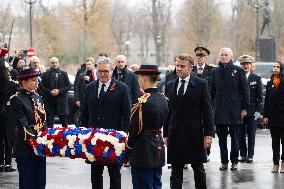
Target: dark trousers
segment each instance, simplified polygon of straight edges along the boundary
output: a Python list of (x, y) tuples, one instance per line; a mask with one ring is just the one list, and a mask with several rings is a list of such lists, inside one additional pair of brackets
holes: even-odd
[[(92, 189), (103, 189), (103, 173), (104, 167), (103, 165), (91, 164), (91, 175)], [(120, 171), (121, 167), (117, 165), (109, 165), (107, 166), (108, 170), (110, 179), (110, 189), (121, 189), (121, 176)]]
[[(240, 155), (243, 157), (253, 158), (254, 154), (255, 141), (256, 129), (257, 125), (256, 122), (253, 117), (245, 117), (243, 121), (243, 125), (240, 126), (240, 136), (239, 140), (240, 148)], [(246, 133), (247, 135), (248, 140), (246, 143)]]
[(161, 189), (162, 187), (161, 177), (162, 175), (162, 168), (153, 168), (151, 169), (147, 168), (133, 167), (132, 165), (131, 170), (132, 179), (133, 189)]
[(5, 124), (4, 117), (1, 113), (0, 118), (0, 165), (11, 165), (12, 157), (12, 144), (9, 144), (8, 141), (7, 135), (5, 127)]
[(230, 159), (232, 163), (238, 163), (239, 147), (239, 125), (216, 125), (216, 132), (218, 136), (219, 140), (219, 144), (221, 157), (221, 162), (222, 164), (226, 164), (230, 161), (228, 161), (228, 157), (227, 138), (228, 134), (230, 134), (231, 140), (231, 146)]
[(46, 159), (44, 158), (37, 157), (33, 159), (21, 159), (17, 158), (16, 160), (17, 164), (17, 168), (19, 173), (19, 189), (45, 189), (46, 181)]
[[(184, 164), (172, 164), (172, 170), (170, 180), (170, 185), (171, 189), (182, 189), (183, 177), (183, 170)], [(206, 175), (205, 171), (204, 166), (201, 162), (200, 164), (191, 164), (191, 166), (194, 172), (194, 176), (195, 186), (196, 189), (205, 189), (207, 188), (206, 181)]]
[[(51, 113), (47, 113), (47, 120), (46, 118), (47, 123), (47, 127), (49, 128), (53, 128), (54, 124), (54, 118), (55, 114)], [(62, 127), (66, 127), (64, 128), (68, 127), (68, 115), (58, 115), (58, 116), (60, 120), (61, 125), (62, 123)]]
[[(282, 152), (281, 159), (284, 163), (284, 127), (271, 127), (270, 129), (272, 141), (273, 159), (274, 164), (277, 165), (279, 164), (280, 156), (280, 145), (282, 144)], [(281, 144), (280, 143), (281, 140)]]

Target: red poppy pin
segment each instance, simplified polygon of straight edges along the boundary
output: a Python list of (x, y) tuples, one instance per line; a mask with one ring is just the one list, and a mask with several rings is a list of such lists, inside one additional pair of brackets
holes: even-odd
[(110, 91), (115, 91), (115, 84), (113, 84), (110, 89)]

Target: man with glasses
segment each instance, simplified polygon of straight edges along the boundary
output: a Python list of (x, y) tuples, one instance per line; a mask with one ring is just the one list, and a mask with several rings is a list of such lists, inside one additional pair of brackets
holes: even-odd
[(221, 161), (222, 165), (219, 169), (222, 171), (228, 169), (228, 160), (227, 137), (230, 133), (231, 141), (231, 148), (230, 159), (232, 164), (230, 169), (235, 172), (237, 169), (239, 150), (239, 128), (243, 121), (244, 116), (246, 115), (249, 108), (249, 89), (247, 79), (244, 70), (238, 66), (233, 65), (233, 51), (229, 48), (220, 48), (220, 56), (219, 67), (213, 70), (212, 73), (211, 96), (212, 100), (214, 116), (214, 120), (216, 127), (216, 132), (218, 136), (219, 140), (219, 144), (221, 156)]
[[(82, 126), (88, 127), (109, 129), (113, 129), (123, 131), (127, 131), (129, 127), (130, 121), (130, 117), (131, 101), (130, 97), (129, 88), (123, 83), (112, 78), (113, 71), (112, 67), (113, 61), (108, 57), (100, 57), (97, 61), (98, 79), (90, 84), (86, 87), (84, 100), (82, 106), (82, 110), (80, 119)], [(99, 163), (91, 163), (91, 175), (92, 189), (103, 189), (103, 174), (104, 166), (107, 166), (110, 178), (110, 189), (121, 189), (121, 181), (120, 166), (116, 165), (106, 165)]]
[(56, 57), (52, 57), (49, 62), (50, 69), (42, 75), (42, 80), (40, 84), (40, 88), (42, 93), (43, 93), (43, 97), (46, 108), (47, 118), (47, 127), (49, 128), (53, 128), (54, 122), (54, 116), (57, 114), (63, 127), (67, 127), (68, 125), (68, 116), (69, 112), (68, 99), (68, 92), (71, 88), (70, 82), (67, 73), (59, 68), (59, 62), (57, 58)]
[(115, 62), (116, 66), (113, 72), (113, 76), (112, 77), (124, 83), (129, 87), (131, 96), (132, 102), (133, 103), (137, 101), (138, 97), (140, 97), (140, 88), (138, 82), (137, 76), (133, 73), (127, 69), (127, 60), (126, 56), (122, 55), (118, 55), (116, 58)]
[(169, 117), (164, 127), (164, 139), (167, 146), (167, 159), (168, 163), (172, 164), (172, 170), (170, 180), (171, 189), (182, 189), (184, 164), (190, 164), (194, 172), (195, 187), (198, 189), (206, 189), (206, 175), (203, 163), (207, 162), (206, 149), (210, 147), (212, 142), (212, 137), (214, 137), (214, 129), (210, 96), (207, 83), (206, 81), (196, 76), (196, 74), (192, 74), (192, 69), (194, 62), (192, 57), (188, 54), (181, 54), (176, 57), (176, 72), (178, 77), (168, 83), (165, 93), (169, 100)]

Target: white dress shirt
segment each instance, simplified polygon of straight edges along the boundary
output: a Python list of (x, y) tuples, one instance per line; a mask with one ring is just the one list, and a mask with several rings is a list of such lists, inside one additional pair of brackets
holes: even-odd
[[(184, 79), (182, 80), (185, 80), (184, 90), (183, 94), (184, 94), (186, 90), (190, 79), (190, 75), (188, 76)], [(179, 89), (182, 83), (181, 80), (183, 79), (179, 78), (179, 83), (178, 84), (176, 93), (178, 94)]]
[[(111, 81), (111, 79), (105, 83), (104, 91), (106, 92), (110, 85)], [(99, 99), (99, 94), (103, 83), (100, 81), (99, 82), (98, 93), (98, 97)]]

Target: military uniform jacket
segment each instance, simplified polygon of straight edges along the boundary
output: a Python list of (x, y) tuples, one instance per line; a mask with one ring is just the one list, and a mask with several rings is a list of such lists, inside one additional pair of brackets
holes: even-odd
[(141, 98), (146, 97), (147, 101), (140, 104), (142, 111), (142, 128), (139, 128), (139, 108), (135, 111), (132, 117), (130, 126), (128, 139), (126, 145), (131, 150), (130, 161), (130, 165), (135, 167), (152, 168), (156, 168), (164, 166), (165, 162), (165, 149), (161, 133), (161, 129), (164, 125), (166, 121), (168, 114), (168, 103), (166, 97), (159, 92), (157, 88), (150, 88), (145, 90), (145, 95)]
[(210, 136), (214, 137), (214, 127), (212, 115), (212, 110), (209, 91), (208, 88), (207, 81), (198, 77), (191, 73), (190, 78), (185, 94), (181, 97), (177, 95), (177, 89), (179, 78), (176, 79), (168, 83), (167, 89), (165, 94), (169, 100), (169, 115), (164, 128), (164, 137), (168, 137), (167, 160), (169, 164), (194, 163), (201, 163), (206, 162), (207, 159), (204, 147), (204, 136)]
[(248, 82), (250, 93), (250, 99), (249, 110), (247, 116), (252, 117), (254, 116), (255, 112), (261, 112), (262, 108), (263, 100), (263, 90), (262, 86), (261, 77), (253, 73), (250, 73), (248, 78)]
[[(33, 129), (35, 125), (36, 126), (42, 125), (43, 126), (42, 130), (45, 126), (45, 114), (43, 102), (40, 96), (34, 93), (28, 91), (23, 89), (11, 98), (10, 103), (9, 112), (10, 116), (13, 116), (15, 125), (14, 129), (12, 126), (8, 129), (8, 136), (16, 129), (16, 134), (14, 148), (14, 154), (16, 158), (22, 158), (26, 159), (35, 157), (32, 147), (28, 145), (27, 140), (30, 135), (24, 132), (24, 128), (30, 127), (35, 133), (37, 132)], [(38, 115), (40, 119), (36, 120), (35, 113), (35, 108)]]
[[(70, 82), (67, 73), (59, 69), (53, 70), (55, 69), (52, 69), (47, 72), (43, 73), (42, 80), (40, 84), (41, 91), (43, 92), (43, 97), (47, 112), (50, 113), (62, 115), (65, 115), (69, 113), (68, 98), (68, 92), (71, 88)], [(58, 96), (55, 97), (50, 94), (50, 91), (57, 88), (60, 91)]]
[(123, 83), (114, 79), (112, 79), (109, 87), (103, 97), (98, 98), (98, 94), (99, 80), (94, 81), (87, 85), (85, 94), (85, 98), (84, 100), (80, 118), (82, 126), (88, 127), (109, 129), (113, 129), (127, 131), (129, 127), (130, 121), (130, 115), (131, 103), (129, 91), (128, 87)]
[(247, 110), (248, 113), (249, 107), (249, 91), (248, 82), (244, 71), (241, 67), (233, 65), (231, 60), (225, 68), (223, 64), (219, 63), (219, 67), (215, 68), (212, 72), (211, 96), (213, 105), (214, 119), (215, 124), (242, 124), (242, 120), (240, 114), (243, 109)]
[(207, 80), (209, 89), (210, 91), (211, 87), (212, 73), (213, 67), (208, 65), (209, 64), (205, 64), (205, 66), (203, 70), (202, 74), (197, 74), (197, 69), (197, 66), (194, 66), (192, 71), (195, 73), (196, 73), (198, 77), (202, 78), (206, 80)]
[(113, 72), (113, 76), (112, 77), (119, 81), (123, 82), (124, 83), (129, 87), (132, 103), (136, 102), (137, 100), (140, 95), (140, 88), (137, 77), (134, 73), (130, 71), (126, 68), (124, 70), (122, 74), (122, 78), (119, 78), (116, 67)]
[(277, 89), (276, 88), (271, 80), (267, 83), (266, 90), (265, 100), (264, 107), (264, 112), (263, 116), (264, 118), (268, 118), (268, 125), (270, 128), (273, 127), (284, 127), (284, 82), (282, 78), (281, 81)]

